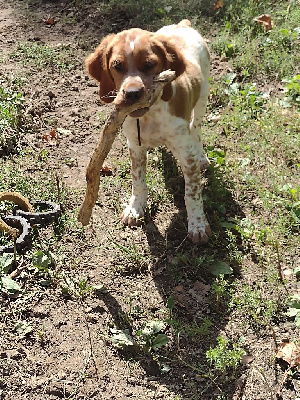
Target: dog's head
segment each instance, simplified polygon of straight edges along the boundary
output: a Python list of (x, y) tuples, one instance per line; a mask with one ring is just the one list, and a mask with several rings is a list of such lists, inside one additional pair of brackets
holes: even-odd
[[(153, 78), (161, 72), (168, 69), (175, 71), (177, 77), (185, 71), (186, 65), (182, 54), (176, 43), (171, 39), (159, 34), (148, 32), (137, 28), (133, 28), (122, 32), (105, 37), (93, 53), (86, 58), (86, 66), (90, 75), (100, 83), (100, 97), (102, 101), (109, 103), (113, 101), (116, 105), (121, 106), (131, 105), (141, 100), (153, 83)], [(165, 86), (162, 95), (162, 99), (167, 102), (172, 96), (172, 86), (169, 84)]]

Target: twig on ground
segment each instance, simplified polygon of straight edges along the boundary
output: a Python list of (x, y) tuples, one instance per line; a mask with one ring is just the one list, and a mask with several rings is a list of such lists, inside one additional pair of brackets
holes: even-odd
[(282, 283), (284, 280), (282, 272), (281, 263), (281, 259), (279, 251), (279, 245), (278, 240), (275, 240), (275, 248), (277, 259), (277, 268), (280, 282)]
[(266, 324), (271, 331), (275, 346), (275, 350), (276, 349), (278, 348), (278, 344), (275, 331), (271, 324), (269, 323)]
[(9, 278), (14, 279), (20, 275), (23, 270), (27, 268), (27, 266), (26, 265), (22, 266), (22, 265), (24, 261), (23, 259), (19, 264), (19, 266), (13, 271), (9, 274)]
[(61, 193), (60, 182), (59, 177), (57, 171), (55, 174), (56, 185), (57, 187), (57, 203), (60, 204), (61, 202)]
[[(95, 358), (93, 350), (93, 346), (91, 334), (88, 321), (86, 315), (86, 313), (84, 309), (83, 301), (81, 300), (80, 302), (82, 309), (88, 333), (88, 338), (90, 349), (90, 358), (92, 358), (98, 381), (100, 382), (100, 376), (99, 372)], [(87, 366), (87, 364), (85, 367), (86, 370)]]

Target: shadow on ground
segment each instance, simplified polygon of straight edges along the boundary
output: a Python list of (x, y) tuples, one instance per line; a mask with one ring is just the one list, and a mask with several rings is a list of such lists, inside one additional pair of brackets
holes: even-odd
[[(162, 156), (166, 188), (173, 197), (174, 203), (178, 211), (173, 217), (164, 237), (153, 222), (157, 209), (153, 207), (152, 219), (146, 220), (144, 228), (152, 258), (151, 274), (157, 289), (166, 305), (174, 301), (174, 305), (170, 310), (170, 314), (165, 319), (169, 325), (169, 332), (173, 333), (174, 340), (172, 352), (162, 351), (158, 354), (145, 353), (142, 347), (130, 353), (120, 352), (120, 357), (133, 358), (138, 360), (148, 376), (155, 376), (162, 384), (167, 385), (171, 383), (172, 388), (179, 377), (180, 381), (188, 367), (191, 387), (193, 382), (198, 382), (198, 387), (194, 391), (196, 396), (201, 395), (203, 399), (211, 399), (220, 394), (221, 380), (219, 386), (206, 376), (210, 367), (206, 359), (206, 351), (216, 346), (218, 336), (222, 333), (230, 317), (229, 310), (226, 303), (226, 295), (220, 300), (212, 288), (217, 278), (211, 272), (211, 267), (219, 262), (224, 262), (232, 267), (233, 273), (229, 280), (238, 279), (240, 273), (238, 263), (230, 258), (229, 251), (230, 243), (222, 223), (233, 217), (243, 218), (244, 214), (234, 199), (231, 191), (218, 166), (212, 164), (204, 174), (207, 180), (204, 190), (206, 213), (212, 229), (212, 238), (206, 246), (194, 245), (187, 239), (187, 219), (184, 201), (184, 178), (178, 169), (176, 161), (168, 150), (162, 148)], [(122, 307), (111, 295), (103, 299), (106, 303), (119, 329), (131, 329), (130, 324), (122, 325)], [(223, 389), (228, 398), (233, 398), (236, 388), (232, 380), (226, 383)], [(167, 378), (161, 371), (161, 366), (165, 363), (172, 365), (172, 377)], [(238, 379), (242, 373), (242, 369), (235, 372), (234, 379)], [(243, 253), (241, 245), (236, 243), (238, 250)]]

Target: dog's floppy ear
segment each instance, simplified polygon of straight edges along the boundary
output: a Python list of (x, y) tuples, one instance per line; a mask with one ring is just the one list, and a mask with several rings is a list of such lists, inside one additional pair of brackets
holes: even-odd
[[(172, 38), (167, 37), (163, 35), (155, 35), (155, 39), (161, 44), (160, 49), (164, 52), (164, 56), (166, 60), (166, 69), (170, 69), (176, 72), (176, 77), (181, 75), (186, 69), (186, 64), (185, 59), (181, 51), (178, 46)], [(162, 100), (169, 101), (173, 94), (172, 83), (169, 83), (164, 87), (162, 96)]]
[(102, 40), (100, 44), (95, 50), (95, 51), (86, 58), (85, 63), (88, 73), (95, 79), (100, 83), (100, 99), (108, 104), (114, 100), (112, 93), (116, 88), (115, 84), (108, 69), (108, 64), (110, 51), (109, 50), (111, 42), (115, 35), (113, 34), (106, 37)]

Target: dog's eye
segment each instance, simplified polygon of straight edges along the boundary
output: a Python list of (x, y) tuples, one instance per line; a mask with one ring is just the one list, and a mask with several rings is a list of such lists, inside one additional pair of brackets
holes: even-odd
[(124, 67), (121, 61), (117, 60), (115, 60), (112, 65), (112, 66), (116, 71), (121, 72), (124, 70)]
[(153, 60), (147, 60), (144, 67), (146, 71), (150, 71), (151, 70), (156, 66), (156, 62)]

